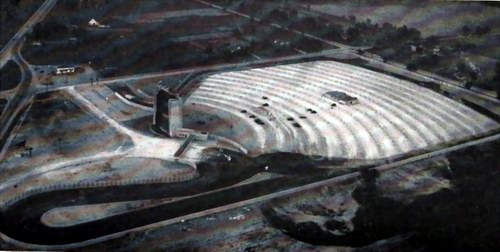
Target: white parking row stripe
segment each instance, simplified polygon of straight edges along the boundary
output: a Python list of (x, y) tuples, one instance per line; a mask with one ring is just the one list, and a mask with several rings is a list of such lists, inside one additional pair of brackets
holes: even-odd
[[(234, 108), (234, 111), (232, 110), (233, 113), (238, 114), (243, 114), (239, 111), (244, 110), (248, 110), (247, 116), (251, 115), (252, 111), (248, 109), (253, 106), (251, 102), (247, 100), (243, 99), (236, 100), (233, 96), (229, 96), (223, 89), (213, 89), (206, 87), (200, 87), (199, 92), (192, 98), (198, 98), (207, 99), (209, 98), (218, 102), (223, 102), (226, 104), (230, 104), (228, 107)], [(280, 147), (284, 146), (285, 138), (285, 134), (283, 129), (279, 128), (271, 135), (270, 132), (266, 132), (266, 137), (268, 140), (265, 145), (270, 147), (271, 146), (275, 146)], [(277, 123), (271, 121), (266, 117), (258, 116), (265, 124), (271, 126), (275, 126)], [(270, 140), (276, 140), (274, 143)], [(257, 124), (254, 121), (253, 124)]]
[[(273, 101), (275, 105), (281, 105), (284, 110), (274, 109), (275, 106), (272, 106), (273, 110), (280, 111), (290, 111), (289, 106), (291, 104), (298, 103), (296, 102), (302, 103), (303, 106), (307, 107), (302, 100), (298, 98), (297, 94), (288, 91), (287, 87), (276, 85), (270, 85), (270, 82), (260, 86), (250, 84), (256, 80), (246, 79), (244, 75), (240, 77), (236, 77), (240, 80), (248, 80), (248, 83), (234, 83), (234, 81), (227, 80), (227, 86), (235, 85), (239, 85), (241, 87), (236, 92), (243, 92), (248, 91), (255, 90), (257, 96), (250, 95), (250, 97), (259, 99), (262, 97), (258, 96), (259, 90), (261, 92), (265, 90), (272, 89), (276, 93), (270, 96), (270, 101)], [(314, 123), (309, 120), (302, 120), (300, 124), (308, 134), (309, 144), (308, 149), (315, 149), (319, 150), (318, 155), (323, 155), (320, 153), (325, 152), (328, 156), (328, 147), (327, 142), (323, 135), (319, 135), (320, 129)], [(295, 112), (294, 118), (304, 114), (297, 110), (291, 110)], [(218, 83), (224, 79), (219, 78)], [(289, 96), (292, 96), (296, 99), (293, 99)], [(283, 102), (278, 101), (280, 98)], [(317, 115), (309, 115), (312, 116), (318, 116)]]
[[(386, 96), (383, 92), (384, 91), (374, 92), (373, 85), (369, 86), (367, 83), (365, 88), (365, 84), (360, 84), (355, 88), (351, 88), (349, 83), (342, 80), (334, 79), (330, 79), (327, 75), (322, 79), (327, 79), (328, 83), (318, 80), (323, 87), (323, 92), (330, 91), (334, 86), (336, 90), (343, 91), (349, 93), (358, 95), (358, 97), (366, 96), (367, 93), (370, 93), (370, 97), (378, 99), (382, 99), (385, 101), (376, 103), (378, 105), (384, 105), (393, 101)], [(398, 120), (399, 122), (401, 116), (403, 116), (402, 128), (406, 129), (407, 133), (412, 136), (414, 145), (419, 145), (423, 143), (427, 144), (427, 145), (432, 143), (427, 140), (428, 136), (422, 132), (427, 129), (407, 127), (407, 125), (420, 125), (418, 121), (408, 115), (408, 113), (403, 113), (399, 110), (407, 110), (403, 107), (391, 106), (392, 110), (392, 114), (389, 120)], [(309, 77), (313, 78), (315, 75), (313, 74)], [(316, 82), (308, 82), (314, 85)], [(359, 92), (361, 88), (364, 92)], [(370, 108), (375, 106), (365, 106)], [(331, 87), (326, 88), (327, 84)], [(430, 136), (436, 139), (436, 136)], [(356, 110), (356, 107), (351, 108)], [(422, 146), (415, 146), (418, 147), (424, 147)], [(414, 122), (409, 122), (408, 120), (412, 121)]]
[[(316, 110), (317, 114), (306, 114), (308, 118), (304, 120), (295, 120), (303, 126), (302, 132), (298, 132), (296, 128), (292, 128), (294, 140), (305, 143), (300, 151), (312, 154), (353, 158), (380, 158), (399, 154), (416, 149), (430, 146), (459, 137), (464, 137), (488, 130), (494, 124), (489, 124), (489, 119), (460, 104), (455, 108), (454, 102), (431, 91), (408, 82), (355, 66), (329, 61), (322, 61), (222, 73), (207, 77), (195, 94), (213, 99), (215, 103), (227, 104), (241, 103), (239, 107), (233, 105), (230, 111), (239, 114), (241, 109), (257, 107), (266, 102), (271, 106), (266, 108), (276, 114), (295, 118), (304, 114), (307, 107)], [(342, 91), (359, 97), (363, 104), (352, 106), (338, 106), (331, 111), (328, 101), (320, 95), (331, 90)], [(265, 134), (265, 138), (272, 138), (274, 134), (280, 137), (277, 143), (267, 142), (287, 151), (296, 149), (292, 143), (287, 143), (286, 138), (290, 138), (287, 128), (287, 122), (280, 123), (273, 119), (271, 130)], [(263, 100), (261, 96), (267, 96), (269, 100)], [(481, 119), (478, 124), (474, 119)], [(250, 127), (258, 127), (251, 123)]]
[[(235, 89), (235, 85), (231, 85), (234, 84), (230, 82), (226, 84), (223, 80), (219, 80), (219, 83), (211, 83), (210, 87), (214, 87), (215, 84), (215, 89), (229, 90), (233, 91), (228, 93), (223, 96), (218, 97), (221, 99), (227, 99), (226, 95), (227, 96), (235, 95), (238, 91), (239, 90)], [(249, 109), (256, 106), (254, 105), (256, 104), (260, 104), (263, 102), (260, 100), (258, 101), (252, 101), (247, 108), (243, 108), (245, 109)], [(308, 141), (306, 140), (311, 138), (306, 138), (302, 139), (298, 138), (300, 139), (296, 139), (296, 141), (300, 141), (301, 143), (304, 139), (304, 143), (307, 147)], [(311, 130), (309, 134), (314, 134), (315, 131)], [(302, 138), (301, 134), (297, 134), (297, 136), (299, 136)], [(247, 94), (253, 97), (251, 93)], [(243, 99), (243, 96), (241, 96), (240, 99)], [(241, 93), (238, 94), (241, 95)], [(204, 87), (199, 87), (202, 88)], [(285, 111), (287, 110), (282, 110)], [(288, 145), (290, 144), (289, 142)]]
[[(255, 151), (254, 145), (258, 146), (259, 152), (263, 145), (264, 146), (266, 141), (265, 137), (265, 133), (262, 128), (253, 126), (254, 124), (253, 120), (251, 120), (243, 115), (238, 114), (233, 111), (234, 109), (230, 107), (226, 108), (225, 103), (223, 107), (212, 100), (207, 100), (202, 97), (193, 98), (191, 102), (197, 103), (195, 106), (199, 107), (204, 106), (209, 108), (213, 108), (213, 111), (221, 110), (234, 115), (235, 117), (239, 117), (241, 119), (236, 121), (238, 126), (242, 123), (246, 123), (249, 129), (253, 131), (253, 134), (250, 132), (243, 134), (238, 134), (243, 136), (238, 139), (239, 143), (246, 147), (251, 147), (248, 149), (250, 153), (252, 149)], [(248, 137), (245, 136), (248, 135)]]
[[(389, 87), (394, 87), (395, 84), (402, 89), (399, 92), (415, 99), (417, 96), (419, 101), (426, 101), (427, 105), (431, 105), (430, 108), (442, 109), (441, 114), (449, 115), (451, 112), (454, 116), (450, 118), (456, 118), (455, 123), (461, 124), (462, 120), (468, 122), (468, 124), (462, 124), (462, 126), (476, 126), (476, 121), (471, 119), (468, 115), (465, 114), (465, 111), (469, 113), (473, 111), (464, 105), (458, 103), (454, 104), (451, 102), (445, 100), (449, 99), (443, 96), (432, 94), (433, 91), (428, 90), (424, 88), (415, 88), (414, 84), (408, 82), (389, 75), (381, 75), (375, 74), (369, 70), (358, 67), (360, 69), (359, 73), (350, 73), (350, 77), (363, 80), (367, 78), (378, 81)], [(476, 127), (476, 130), (481, 130), (480, 127)], [(485, 119), (482, 115), (478, 114), (479, 117), (483, 117)]]

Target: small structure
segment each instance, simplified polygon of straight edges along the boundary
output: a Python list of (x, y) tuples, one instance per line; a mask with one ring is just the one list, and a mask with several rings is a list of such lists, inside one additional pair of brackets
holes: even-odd
[(359, 102), (358, 98), (350, 96), (343, 92), (337, 91), (331, 91), (322, 95), (322, 96), (330, 99), (341, 104), (348, 105), (352, 105), (359, 104)]
[(410, 45), (410, 49), (412, 53), (422, 53), (424, 49), (422, 45)]
[(181, 145), (178, 150), (174, 153), (174, 159), (178, 159), (182, 157), (186, 152), (186, 151), (195, 139), (195, 136), (193, 135), (189, 135), (186, 139)]
[(103, 25), (99, 23), (99, 22), (94, 19), (92, 19), (88, 22), (88, 26), (90, 27), (101, 28), (108, 28), (111, 26), (107, 25)]
[(194, 139), (200, 141), (207, 141), (209, 133), (204, 131), (199, 131), (191, 129), (185, 128), (180, 128), (175, 130), (173, 137), (184, 138), (186, 138), (190, 136), (194, 136)]
[(68, 74), (75, 73), (76, 69), (75, 67), (58, 67), (56, 70), (56, 75)]
[(94, 19), (91, 19), (88, 23), (89, 26), (95, 27), (99, 27), (100, 25), (101, 24)]

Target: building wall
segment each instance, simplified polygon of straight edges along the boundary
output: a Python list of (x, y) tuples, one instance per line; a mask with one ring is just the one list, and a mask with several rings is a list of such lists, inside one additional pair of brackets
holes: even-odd
[(182, 128), (182, 99), (162, 89), (157, 93), (154, 105), (154, 109), (153, 124), (158, 127), (172, 137), (175, 136), (175, 130)]
[(168, 119), (169, 129), (168, 131), (170, 136), (175, 136), (175, 131), (183, 127), (182, 118), (182, 99), (176, 98), (172, 98), (168, 100), (168, 113), (169, 117)]

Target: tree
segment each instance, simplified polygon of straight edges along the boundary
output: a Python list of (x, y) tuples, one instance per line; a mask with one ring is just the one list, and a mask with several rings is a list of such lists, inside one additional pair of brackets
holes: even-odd
[(430, 36), (425, 38), (424, 43), (425, 47), (430, 48), (438, 44), (439, 42), (439, 37), (435, 36)]
[(367, 169), (362, 169), (360, 170), (362, 182), (363, 181), (367, 187), (373, 190), (376, 190), (376, 182), (380, 175), (380, 173), (378, 170), (371, 168)]
[(470, 90), (472, 86), (472, 82), (471, 81), (467, 81), (465, 85), (465, 88), (469, 90)]
[(307, 31), (313, 31), (317, 29), (318, 25), (315, 19), (311, 17), (306, 17), (308, 18), (303, 18), (301, 21), (303, 28)]
[(340, 40), (342, 39), (343, 31), (344, 33), (342, 26), (338, 24), (333, 24), (328, 27), (328, 31), (325, 36), (326, 36), (327, 39), (334, 40)]
[(491, 31), (490, 27), (486, 25), (484, 26), (479, 25), (477, 26), (476, 26), (474, 34), (477, 36), (481, 36), (487, 34)]
[(213, 48), (210, 46), (208, 46), (206, 47), (204, 52), (206, 53), (204, 54), (211, 54), (213, 52)]
[(464, 60), (460, 60), (457, 64), (456, 67), (458, 72), (463, 73), (461, 74), (466, 73), (466, 72), (468, 68), (466, 62)]
[(416, 71), (418, 69), (416, 64), (414, 63), (409, 63), (406, 67), (407, 70), (412, 71)]
[(352, 15), (351, 16), (350, 14), (349, 19), (351, 23), (355, 23), (356, 21), (356, 17)]
[(240, 38), (238, 39), (242, 38), (242, 34), (240, 29), (239, 28), (235, 28), (233, 31), (233, 34), (235, 38)]
[(466, 36), (470, 35), (471, 31), (471, 29), (466, 25), (465, 24), (462, 28), (462, 34)]
[(478, 79), (479, 75), (477, 72), (472, 70), (472, 71), (469, 72), (469, 77), (472, 81), (476, 81)]
[(491, 28), (487, 25), (486, 24), (483, 28), (484, 35), (485, 34), (489, 34), (491, 32)]
[(346, 33), (349, 41), (353, 42), (358, 40), (361, 36), (361, 33), (359, 29), (354, 27), (351, 27), (347, 29)]
[(39, 22), (34, 25), (32, 35), (34, 40), (36, 40), (36, 41), (41, 39), (43, 35), (42, 25)]
[(289, 19), (289, 17), (287, 13), (278, 9), (273, 9), (269, 14), (267, 18), (274, 21), (279, 22), (287, 22)]

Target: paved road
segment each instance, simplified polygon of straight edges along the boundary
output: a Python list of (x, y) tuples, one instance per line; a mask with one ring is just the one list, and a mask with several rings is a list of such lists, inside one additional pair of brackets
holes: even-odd
[(12, 52), (26, 34), (30, 32), (34, 25), (43, 20), (43, 19), (52, 8), (56, 4), (57, 0), (46, 0), (39, 8), (27, 21), (9, 41), (2, 49), (0, 52), (0, 68), (4, 66), (4, 65), (12, 56)]
[[(338, 52), (356, 53), (359, 48), (350, 46), (340, 43), (323, 39), (312, 35), (295, 30), (291, 31), (303, 36), (318, 40), (325, 43), (339, 47), (340, 49), (327, 50), (315, 53), (290, 56), (271, 59), (258, 60), (241, 63), (215, 65), (177, 70), (165, 72), (134, 75), (107, 79), (100, 81), (100, 84), (108, 84), (121, 81), (129, 81), (136, 80), (159, 77), (164, 77), (202, 71), (214, 71), (232, 68), (236, 68), (247, 67), (253, 65), (275, 63), (290, 60), (294, 60), (325, 56)], [(500, 104), (500, 102), (490, 95), (475, 91), (465, 89), (461, 83), (430, 73), (422, 71), (413, 72), (406, 70), (406, 66), (394, 62), (384, 63), (380, 56), (368, 53), (358, 56), (364, 59), (381, 65), (384, 69), (406, 76), (419, 78), (435, 82), (455, 88), (461, 88), (465, 92), (476, 96), (480, 96), (494, 103)], [(34, 87), (30, 92), (32, 95), (49, 91), (63, 89), (68, 86), (77, 85), (89, 85), (92, 83), (72, 83), (70, 84), (61, 84), (43, 88), (41, 87)], [(47, 0), (40, 8), (41, 14), (36, 14), (22, 27), (26, 30), (34, 21), (32, 20), (38, 20), (44, 16), (56, 1)], [(192, 0), (219, 9), (223, 9), (223, 7), (200, 0)], [(1, 117), (12, 116), (12, 110), (16, 106), (6, 106), (9, 111)], [(4, 119), (0, 118), (0, 122), (5, 122), (2, 124), (6, 128), (10, 127), (11, 122)], [(247, 15), (231, 10), (225, 10), (229, 12), (247, 18), (252, 18)], [(0, 133), (0, 139), (5, 139), (5, 134), (6, 130), (2, 129)], [(278, 24), (270, 24), (276, 28), (290, 30), (287, 28), (283, 27)], [(20, 89), (23, 94), (27, 91), (26, 84)], [(17, 92), (17, 97), (21, 92)]]
[[(242, 193), (224, 191), (215, 193), (224, 200), (206, 201), (207, 193), (190, 201), (176, 202), (176, 208), (184, 206), (185, 212), (172, 211), (172, 205), (163, 205), (156, 208), (148, 209), (147, 213), (142, 212), (126, 213), (117, 217), (104, 219), (101, 222), (75, 226), (66, 230), (51, 230), (39, 223), (40, 217), (46, 210), (58, 206), (63, 206), (73, 204), (70, 200), (77, 198), (82, 192), (89, 195), (76, 203), (84, 204), (119, 200), (130, 200), (130, 197), (142, 198), (151, 196), (134, 194), (143, 191), (149, 192), (158, 190), (158, 185), (153, 185), (155, 190), (144, 190), (145, 184), (139, 187), (120, 187), (120, 191), (126, 193), (117, 193), (113, 188), (70, 190), (47, 193), (40, 195), (35, 195), (18, 203), (2, 212), (0, 218), (0, 226), (2, 231), (17, 239), (40, 243), (77, 242), (102, 236), (108, 239), (115, 236), (109, 234), (124, 234), (133, 228), (160, 221), (166, 218), (175, 221), (202, 216), (215, 211), (222, 211), (240, 206), (274, 198), (288, 195), (321, 186), (333, 184), (348, 180), (359, 178), (360, 173), (351, 173), (346, 175), (302, 186), (283, 190), (282, 183), (275, 183), (255, 184), (242, 187)], [(145, 74), (106, 79), (100, 83), (105, 84), (120, 81), (135, 80), (189, 73), (195, 71), (212, 71), (250, 66), (254, 64), (266, 64), (278, 62), (285, 60), (302, 59), (312, 57), (326, 56), (335, 52), (329, 51), (310, 54), (232, 64), (227, 64), (193, 68), (160, 73)], [(48, 12), (57, 1), (47, 0), (14, 37), (1, 52), (0, 59), (3, 65), (7, 58), (13, 57), (23, 68), (27, 69), (27, 64), (18, 53), (20, 46), (19, 42), (26, 32)], [(2, 125), (10, 125), (14, 120), (14, 116), (27, 101), (30, 96), (38, 93), (45, 92), (45, 89), (34, 89), (30, 92), (31, 72), (23, 70), (23, 80), (9, 108), (6, 116), (1, 118)], [(382, 171), (420, 160), (477, 144), (498, 139), (500, 135), (490, 137), (444, 149), (386, 165), (376, 168)], [(404, 66), (393, 63), (385, 65), (388, 69), (412, 76), (416, 75), (446, 85), (460, 87), (459, 84), (435, 75), (421, 71), (417, 72), (408, 72)], [(307, 34), (302, 35), (342, 48), (337, 52), (347, 51), (354, 52), (356, 48), (320, 38)], [(380, 56), (366, 54), (361, 57), (370, 61), (381, 62)], [(172, 193), (171, 185), (167, 185), (164, 193)], [(204, 193), (210, 189), (205, 187), (197, 190)], [(51, 87), (51, 90), (66, 88), (66, 86)], [(266, 188), (270, 191), (258, 191), (257, 188)], [(6, 126), (2, 130), (2, 135), (7, 134)], [(272, 25), (278, 28), (286, 29), (276, 24)], [(196, 189), (189, 193), (197, 193)], [(199, 204), (204, 201), (208, 204)], [(82, 85), (90, 85), (89, 82)], [(272, 193), (279, 189), (278, 193)], [(61, 236), (67, 237), (61, 240)], [(166, 195), (156, 195), (162, 197)]]
[(53, 7), (56, 4), (57, 0), (46, 0), (18, 31), (2, 49), (0, 53), (0, 68), (3, 67), (6, 62), (11, 59), (18, 63), (21, 68), (22, 74), (22, 78), (21, 82), (17, 87), (14, 95), (10, 97), (8, 103), (0, 117), (0, 150), (3, 148), (10, 131), (15, 123), (16, 118), (24, 107), (28, 104), (30, 96), (28, 93), (32, 79), (32, 74), (27, 63), (21, 55), (20, 50), (26, 38), (25, 37), (26, 33), (30, 32), (34, 25), (42, 20)]
[[(240, 167), (230, 166), (231, 172), (223, 172), (223, 167), (215, 167), (205, 164), (198, 167), (199, 177), (186, 182), (112, 187), (72, 189), (53, 191), (30, 196), (19, 201), (0, 211), (0, 229), (3, 234), (20, 241), (38, 244), (64, 244), (79, 242), (157, 222), (204, 210), (239, 201), (271, 193), (285, 186), (291, 187), (302, 178), (287, 179), (283, 177), (275, 180), (240, 186), (237, 188), (231, 187), (253, 176), (264, 169), (263, 167)], [(65, 228), (53, 228), (43, 225), (40, 221), (40, 217), (47, 211), (55, 207), (85, 204), (93, 204), (109, 202), (161, 198), (170, 198), (172, 197), (188, 197), (175, 202), (171, 202), (155, 207), (126, 213), (91, 223), (82, 224)]]
[[(331, 55), (337, 53), (342, 53), (343, 49), (338, 49), (336, 50), (329, 50), (318, 53), (302, 55), (291, 56), (279, 58), (262, 60), (257, 60), (249, 62), (229, 64), (216, 65), (183, 69), (165, 72), (144, 74), (106, 79), (99, 82), (101, 84), (108, 84), (125, 81), (145, 79), (159, 77), (164, 77), (173, 75), (197, 73), (208, 71), (225, 70), (223, 69), (246, 67), (254, 65), (278, 63), (285, 60), (295, 60), (311, 58)], [(83, 83), (79, 84), (63, 84), (59, 86), (52, 86), (48, 88), (39, 86), (37, 87), (32, 86), (27, 92), (26, 96), (33, 97), (37, 94), (57, 90), (67, 90), (70, 94), (75, 92), (71, 89), (76, 85), (80, 86), (83, 85), (91, 85), (91, 83)], [(12, 179), (0, 186), (0, 191), (5, 188), (36, 174), (24, 174), (22, 176)], [(110, 119), (100, 111), (95, 111), (99, 116), (110, 123), (115, 127), (123, 128), (122, 126)], [(20, 114), (22, 108), (28, 105), (31, 99), (23, 99), (19, 105), (17, 110), (15, 110), (14, 114)], [(47, 172), (47, 169), (36, 169), (40, 173)], [(3, 151), (0, 151), (0, 155), (4, 154), (5, 150), (8, 146), (4, 146)], [(13, 126), (16, 122), (13, 120), (8, 123)], [(198, 75), (188, 75), (194, 78)], [(87, 103), (91, 107), (95, 107), (92, 105)], [(5, 138), (8, 139), (8, 133)]]
[[(176, 184), (159, 184), (130, 186), (60, 190), (34, 195), (19, 201), (0, 212), (0, 228), (3, 238), (15, 244), (28, 243), (31, 249), (52, 250), (62, 250), (84, 246), (118, 237), (136, 231), (196, 218), (281, 197), (291, 196), (326, 186), (330, 186), (359, 180), (362, 176), (360, 172), (355, 172), (336, 177), (314, 182), (302, 174), (290, 175), (286, 177), (233, 187), (235, 183), (256, 174), (259, 170), (243, 167), (234, 178), (224, 173), (220, 173), (215, 181), (207, 175), (217, 173), (206, 166), (200, 169), (202, 178)], [(40, 222), (41, 216), (52, 208), (75, 205), (158, 198), (166, 197), (185, 197), (180, 200), (140, 210), (127, 212), (92, 222), (61, 228), (53, 228), (45, 226)], [(387, 164), (376, 167), (378, 171), (385, 172), (398, 167), (437, 156), (468, 147), (500, 139), (500, 134), (491, 136)]]
[[(12, 50), (14, 50), (13, 59), (20, 67), (22, 72), (22, 76), (20, 84), (16, 88), (15, 95), (10, 98), (3, 112), (0, 116), (0, 149), (2, 149), (12, 127), (15, 123), (17, 116), (27, 104), (29, 100), (30, 96), (28, 93), (30, 86), (32, 78), (32, 74), (29, 68), (28, 64), (21, 55), (19, 51), (24, 41), (20, 41)], [(0, 160), (2, 157), (0, 155)]]
[[(330, 56), (336, 54), (341, 54), (347, 51), (344, 49), (331, 49), (329, 50), (325, 50), (320, 52), (296, 55), (272, 58), (273, 59), (255, 59), (255, 60), (238, 63), (233, 63), (221, 64), (187, 68), (162, 72), (149, 73), (101, 79), (99, 81), (99, 85), (104, 85), (119, 82), (134, 81), (153, 78), (160, 78), (185, 74), (200, 72), (217, 71), (231, 69), (236, 69), (267, 64), (280, 63), (286, 61), (301, 60), (326, 56)], [(61, 83), (46, 87), (37, 87), (33, 92), (33, 94), (65, 89), (72, 86), (81, 86), (92, 85), (90, 81), (85, 83)]]

